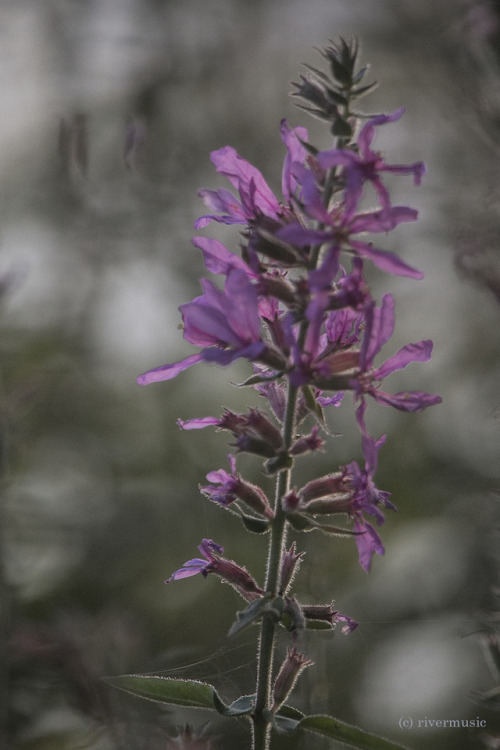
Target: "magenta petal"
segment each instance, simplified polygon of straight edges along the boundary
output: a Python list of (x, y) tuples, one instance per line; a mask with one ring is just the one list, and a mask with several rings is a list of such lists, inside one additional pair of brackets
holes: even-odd
[(370, 119), (364, 126), (361, 131), (358, 140), (358, 144), (361, 152), (364, 156), (368, 152), (375, 133), (375, 126), (377, 126), (396, 121), (401, 118), (405, 111), (403, 106), (391, 114), (387, 115), (378, 115)]
[(394, 253), (380, 250), (369, 244), (358, 241), (351, 240), (350, 244), (353, 250), (359, 255), (370, 259), (376, 266), (382, 270), (393, 274), (418, 280), (423, 278), (425, 274), (410, 266), (403, 261)]
[(254, 276), (246, 264), (241, 258), (230, 251), (219, 241), (213, 238), (201, 237), (196, 237), (192, 238), (192, 244), (202, 251), (204, 258), (206, 268), (212, 273), (217, 274), (227, 274), (231, 268), (239, 268), (249, 275)]
[(227, 177), (233, 186), (238, 189), (243, 200), (252, 196), (253, 207), (266, 215), (275, 216), (279, 210), (279, 204), (260, 171), (245, 160), (231, 147), (227, 146), (211, 153), (211, 159), (218, 173), (222, 174)]
[(438, 395), (434, 394), (430, 394), (418, 391), (408, 392), (400, 392), (395, 394), (391, 394), (375, 389), (369, 391), (376, 402), (387, 406), (391, 406), (401, 411), (410, 412), (415, 412), (420, 411), (430, 406), (436, 405), (442, 402), (442, 398)]
[(290, 128), (284, 118), (280, 124), (280, 131), (281, 137), (286, 146), (287, 150), (283, 166), (282, 175), (282, 193), (286, 200), (290, 201), (297, 187), (297, 179), (293, 173), (292, 166), (296, 163), (303, 164), (307, 157), (307, 152), (301, 141), (306, 142), (308, 138), (308, 133), (306, 129), (302, 127)]
[(390, 374), (404, 368), (409, 364), (413, 362), (426, 362), (430, 360), (434, 343), (430, 340), (424, 340), (417, 343), (412, 343), (403, 347), (394, 355), (388, 359), (378, 368), (373, 373), (374, 380), (382, 380)]
[(185, 420), (177, 419), (177, 425), (182, 429), (187, 430), (202, 429), (209, 426), (220, 426), (220, 418), (212, 417), (208, 416), (210, 417), (196, 418), (189, 420)]
[(275, 235), (280, 239), (300, 247), (322, 243), (331, 237), (333, 233), (320, 230), (311, 229), (304, 227), (298, 223), (294, 223), (283, 226)]
[(209, 565), (209, 561), (195, 558), (186, 562), (179, 570), (175, 571), (165, 583), (175, 580), (180, 580), (197, 574), (201, 572)]
[(353, 234), (364, 232), (378, 233), (391, 231), (401, 223), (418, 220), (418, 211), (409, 207), (403, 206), (392, 206), (381, 210), (362, 213), (354, 217), (350, 224), (350, 230)]
[(359, 160), (353, 152), (336, 149), (331, 149), (333, 150), (322, 151), (317, 154), (317, 160), (319, 164), (324, 170), (335, 166), (350, 166), (358, 163)]
[(362, 370), (368, 370), (371, 366), (374, 359), (383, 346), (391, 338), (394, 328), (394, 300), (391, 294), (385, 294), (382, 299), (382, 303), (380, 308), (376, 307), (372, 304), (366, 309), (366, 327), (362, 345), (360, 359)]
[(188, 357), (177, 363), (164, 365), (148, 371), (137, 378), (137, 384), (142, 386), (161, 381), (169, 380), (175, 377), (181, 372), (202, 361), (202, 353), (198, 353)]
[(365, 521), (362, 523), (356, 519), (354, 526), (354, 530), (361, 533), (354, 537), (358, 550), (359, 558), (359, 562), (362, 568), (368, 573), (371, 568), (371, 562), (373, 554), (384, 555), (385, 550), (380, 538), (372, 525)]

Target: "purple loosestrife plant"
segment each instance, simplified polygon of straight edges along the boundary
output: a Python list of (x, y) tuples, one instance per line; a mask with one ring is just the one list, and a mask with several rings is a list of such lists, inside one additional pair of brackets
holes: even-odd
[[(333, 139), (332, 148), (320, 151), (309, 142), (307, 129), (282, 122), (279, 130), (286, 149), (282, 177), (282, 200), (274, 195), (260, 171), (228, 146), (211, 154), (216, 171), (228, 179), (232, 189), (201, 190), (199, 194), (209, 211), (195, 223), (198, 230), (213, 222), (243, 225), (241, 254), (233, 253), (218, 240), (197, 236), (192, 242), (202, 252), (207, 272), (226, 278), (223, 286), (203, 278), (202, 295), (180, 307), (185, 339), (200, 349), (178, 363), (159, 366), (137, 378), (140, 386), (171, 379), (193, 365), (204, 362), (226, 367), (240, 357), (249, 361), (250, 373), (243, 386), (254, 389), (266, 406), (239, 415), (226, 408), (223, 414), (178, 422), (184, 430), (211, 428), (229, 431), (234, 439), (228, 469), (212, 470), (200, 490), (208, 499), (242, 519), (245, 529), (268, 536), (268, 562), (265, 580), (258, 583), (242, 565), (224, 558), (222, 546), (204, 538), (199, 548), (202, 557), (188, 560), (168, 578), (167, 584), (198, 574), (215, 574), (231, 585), (246, 603), (228, 632), (232, 634), (253, 623), (259, 625), (256, 692), (227, 704), (208, 683), (141, 676), (114, 677), (114, 684), (137, 694), (180, 705), (211, 708), (226, 716), (247, 717), (252, 727), (252, 750), (269, 749), (273, 731), (293, 734), (301, 727), (355, 747), (387, 749), (396, 745), (329, 717), (304, 716), (287, 702), (302, 672), (313, 663), (301, 650), (301, 633), (308, 627), (333, 628), (340, 622), (343, 634), (352, 632), (358, 623), (329, 604), (303, 605), (292, 592), (293, 581), (303, 560), (295, 539), (287, 549), (289, 536), (311, 530), (355, 540), (362, 568), (369, 572), (374, 554), (384, 555), (383, 543), (375, 527), (384, 523), (384, 511), (396, 508), (374, 482), (379, 452), (386, 438), (371, 436), (366, 423), (367, 400), (413, 413), (440, 402), (440, 396), (415, 391), (392, 394), (380, 389), (384, 378), (414, 362), (428, 362), (433, 347), (430, 340), (409, 344), (377, 366), (375, 359), (394, 331), (394, 300), (386, 293), (378, 304), (365, 277), (364, 263), (372, 263), (379, 271), (421, 280), (422, 274), (393, 253), (374, 247), (369, 236), (384, 234), (418, 217), (413, 208), (393, 204), (384, 180), (387, 173), (409, 177), (418, 185), (425, 171), (422, 163), (391, 165), (372, 147), (378, 129), (399, 121), (404, 111), (365, 117), (354, 107), (356, 100), (375, 86), (361, 83), (367, 69), (356, 70), (358, 45), (341, 39), (322, 52), (329, 65), (329, 74), (313, 68), (295, 86), (303, 108), (329, 124)], [(353, 397), (364, 468), (354, 460), (323, 477), (313, 477), (302, 487), (292, 486), (294, 464), (312, 452), (327, 449), (326, 413), (339, 406), (349, 390)], [(263, 462), (263, 471), (276, 477), (274, 501), (262, 489), (244, 480), (236, 469), (237, 453), (251, 453)], [(281, 668), (275, 664), (275, 641), (278, 628), (289, 630), (291, 643)], [(372, 198), (374, 208), (361, 206)]]

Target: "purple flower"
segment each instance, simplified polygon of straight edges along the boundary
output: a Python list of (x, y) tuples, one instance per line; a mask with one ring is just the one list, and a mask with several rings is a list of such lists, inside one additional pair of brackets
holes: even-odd
[(242, 356), (253, 361), (263, 358), (265, 354), (270, 352), (269, 347), (260, 339), (260, 323), (257, 291), (241, 268), (232, 267), (228, 271), (224, 291), (217, 289), (210, 281), (203, 279), (201, 282), (204, 294), (191, 302), (180, 306), (184, 325), (184, 338), (193, 344), (202, 347), (202, 351), (174, 364), (163, 365), (147, 372), (137, 379), (138, 385), (146, 385), (151, 383), (170, 379), (191, 366), (202, 361), (216, 363), (225, 367)]
[(389, 194), (380, 177), (380, 173), (412, 174), (416, 185), (420, 183), (426, 168), (421, 161), (410, 165), (388, 165), (380, 153), (373, 151), (371, 146), (375, 133), (375, 127), (381, 125), (399, 120), (404, 112), (404, 108), (400, 108), (390, 115), (379, 115), (369, 120), (361, 130), (357, 142), (357, 152), (346, 150), (336, 149), (320, 152), (317, 156), (318, 161), (323, 170), (338, 166), (344, 167), (346, 183), (344, 199), (345, 209), (348, 215), (352, 215), (358, 206), (363, 194), (364, 183), (368, 181), (372, 183), (378, 195), (382, 209), (391, 209)]
[[(331, 283), (329, 277), (335, 274), (340, 251), (345, 250), (358, 256), (368, 258), (380, 269), (390, 273), (417, 279), (421, 279), (423, 274), (405, 263), (394, 253), (377, 249), (370, 243), (353, 238), (352, 236), (367, 233), (385, 233), (392, 230), (401, 223), (417, 220), (418, 211), (408, 207), (385, 205), (379, 210), (356, 213), (359, 195), (350, 200), (347, 186), (343, 202), (337, 204), (330, 210), (325, 206), (313, 172), (297, 164), (295, 168), (301, 184), (301, 196), (306, 214), (312, 219), (322, 224), (326, 228), (318, 229), (308, 228), (297, 222), (288, 224), (278, 230), (277, 235), (280, 239), (301, 247), (313, 244), (332, 243), (321, 270), (321, 274), (326, 274), (326, 283)], [(341, 155), (357, 157), (349, 151), (339, 151)], [(319, 269), (313, 273), (316, 277), (320, 273)]]
[(200, 491), (213, 501), (224, 507), (227, 507), (239, 499), (254, 511), (268, 518), (273, 518), (274, 514), (265, 493), (258, 487), (243, 480), (240, 475), (236, 473), (236, 459), (234, 455), (228, 454), (231, 472), (229, 473), (223, 469), (207, 473), (207, 480), (212, 484), (205, 486), (200, 486)]
[(363, 441), (363, 450), (365, 457), (365, 468), (361, 470), (356, 461), (350, 463), (344, 468), (342, 482), (352, 493), (348, 502), (349, 514), (354, 520), (354, 530), (360, 533), (354, 538), (358, 549), (359, 561), (364, 570), (369, 571), (373, 554), (383, 555), (385, 551), (380, 538), (374, 527), (364, 518), (364, 512), (375, 518), (377, 525), (382, 524), (385, 519), (380, 507), (396, 510), (395, 506), (389, 501), (390, 493), (378, 489), (375, 485), (373, 478), (376, 472), (378, 451), (385, 441), (385, 435), (377, 441), (365, 434)]
[(389, 501), (390, 493), (378, 489), (375, 484), (374, 477), (377, 468), (378, 452), (385, 440), (385, 435), (376, 441), (365, 432), (363, 438), (363, 452), (365, 459), (365, 466), (362, 470), (356, 461), (351, 462), (339, 472), (309, 482), (297, 492), (291, 492), (284, 500), (296, 510), (313, 516), (345, 513), (354, 521), (355, 541), (357, 545), (360, 563), (364, 570), (370, 571), (372, 554), (384, 555), (384, 549), (380, 537), (372, 525), (365, 519), (365, 513), (373, 517), (379, 526), (385, 520), (382, 509), (396, 510), (395, 506)]
[(214, 560), (214, 553), (220, 556), (224, 551), (223, 547), (208, 539), (203, 539), (198, 548), (205, 559), (196, 558), (189, 560), (179, 569), (173, 573), (165, 583), (186, 578), (201, 573), (206, 577)]
[[(239, 192), (239, 200), (227, 189), (211, 190), (203, 189), (198, 192), (205, 204), (211, 211), (220, 212), (203, 215), (195, 223), (195, 229), (203, 228), (213, 220), (225, 224), (245, 224), (259, 216), (264, 216), (277, 220), (284, 210), (270, 188), (259, 170), (240, 157), (233, 147), (227, 146), (211, 153), (211, 160), (217, 172), (228, 178), (231, 184)], [(280, 125), (281, 136), (287, 148), (282, 177), (282, 188), (285, 199), (289, 202), (296, 188), (296, 180), (292, 168), (295, 162), (303, 162), (308, 154), (300, 141), (307, 141), (307, 130), (301, 127), (290, 129), (284, 119)]]
[(237, 268), (244, 272), (250, 278), (254, 278), (257, 276), (241, 258), (227, 249), (221, 242), (215, 239), (200, 236), (192, 239), (193, 244), (202, 251), (207, 270), (214, 274), (222, 274), (227, 275), (231, 269)]
[(206, 577), (210, 573), (214, 573), (232, 586), (248, 601), (253, 601), (264, 593), (246, 569), (220, 556), (224, 551), (223, 547), (208, 539), (203, 539), (198, 548), (205, 559), (197, 558), (189, 560), (179, 569), (173, 573), (165, 583), (193, 576), (199, 573)]
[(386, 294), (382, 299), (381, 307), (377, 308), (373, 302), (366, 307), (365, 316), (365, 333), (359, 356), (359, 374), (351, 382), (357, 398), (363, 399), (367, 393), (379, 403), (392, 406), (402, 411), (412, 412), (419, 411), (429, 406), (439, 404), (442, 400), (440, 396), (419, 391), (390, 394), (380, 390), (377, 384), (393, 372), (403, 369), (412, 362), (428, 362), (431, 357), (433, 345), (431, 340), (426, 340), (406, 345), (376, 369), (372, 368), (375, 357), (392, 335), (394, 328), (394, 303), (392, 295)]

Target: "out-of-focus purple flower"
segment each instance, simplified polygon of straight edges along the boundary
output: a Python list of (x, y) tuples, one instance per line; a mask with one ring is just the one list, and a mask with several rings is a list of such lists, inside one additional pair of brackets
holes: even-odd
[[(225, 189), (213, 190), (203, 189), (198, 192), (205, 204), (213, 213), (204, 215), (195, 222), (195, 229), (203, 228), (212, 221), (228, 224), (246, 224), (261, 215), (276, 220), (285, 210), (273, 193), (260, 171), (245, 160), (231, 147), (227, 146), (211, 153), (211, 160), (217, 172), (227, 177), (231, 184), (239, 192), (239, 201), (231, 191)], [(308, 154), (300, 141), (307, 141), (307, 129), (300, 127), (290, 129), (284, 119), (280, 127), (281, 136), (287, 148), (282, 177), (282, 186), (284, 198), (289, 202), (298, 184), (292, 168), (296, 162), (303, 162)]]
[(380, 390), (378, 384), (386, 377), (392, 373), (402, 369), (412, 362), (428, 362), (431, 357), (433, 345), (431, 340), (425, 340), (402, 347), (398, 352), (383, 363), (380, 367), (373, 369), (374, 358), (392, 335), (394, 328), (394, 303), (392, 295), (385, 294), (380, 309), (373, 302), (366, 307), (365, 316), (365, 331), (363, 341), (359, 355), (359, 375), (351, 382), (356, 398), (363, 399), (364, 395), (369, 394), (380, 404), (392, 406), (402, 411), (412, 412), (419, 411), (429, 406), (437, 404), (442, 401), (441, 397), (435, 394), (428, 394), (420, 391), (402, 392), (395, 394), (390, 394)]
[(340, 166), (344, 167), (346, 184), (344, 199), (345, 209), (348, 215), (352, 215), (358, 206), (363, 194), (363, 190), (365, 182), (371, 182), (376, 190), (382, 209), (391, 209), (390, 197), (387, 188), (383, 185), (380, 174), (385, 172), (405, 175), (409, 174), (413, 175), (414, 183), (419, 185), (426, 168), (421, 161), (410, 165), (388, 165), (380, 153), (373, 150), (371, 146), (375, 133), (375, 127), (381, 125), (399, 120), (404, 112), (404, 108), (400, 108), (390, 115), (379, 115), (370, 119), (361, 130), (357, 140), (357, 151), (335, 149), (319, 152), (316, 158), (323, 169)]
[(274, 514), (265, 493), (258, 487), (243, 480), (236, 470), (236, 457), (232, 454), (227, 454), (231, 471), (229, 473), (223, 469), (207, 473), (207, 480), (213, 484), (205, 486), (200, 486), (200, 491), (211, 500), (226, 508), (239, 499), (254, 511), (268, 518), (273, 518)]
[(226, 367), (238, 358), (243, 357), (253, 361), (262, 359), (266, 353), (270, 354), (270, 346), (260, 338), (260, 323), (257, 291), (243, 270), (233, 267), (228, 270), (224, 291), (217, 289), (210, 281), (203, 279), (201, 282), (204, 294), (191, 302), (180, 306), (184, 325), (184, 338), (193, 344), (202, 347), (202, 351), (174, 364), (163, 365), (147, 372), (137, 379), (138, 385), (144, 385), (173, 378), (181, 372), (202, 361), (215, 363)]
[[(366, 233), (385, 233), (392, 230), (401, 223), (417, 220), (418, 211), (405, 206), (393, 206), (388, 203), (378, 210), (356, 213), (358, 196), (351, 200), (348, 193), (349, 185), (345, 192), (344, 201), (329, 209), (325, 206), (313, 172), (296, 164), (296, 169), (301, 185), (301, 196), (305, 213), (312, 219), (321, 224), (324, 228), (308, 228), (297, 222), (287, 224), (276, 233), (279, 238), (298, 247), (329, 242), (330, 248), (321, 268), (314, 272), (314, 276), (326, 275), (326, 283), (330, 282), (328, 277), (334, 275), (340, 251), (344, 250), (358, 256), (368, 258), (380, 269), (393, 274), (419, 279), (423, 277), (422, 273), (405, 263), (394, 253), (377, 249), (370, 243), (353, 238), (353, 236)], [(344, 155), (358, 158), (350, 151), (338, 151)]]

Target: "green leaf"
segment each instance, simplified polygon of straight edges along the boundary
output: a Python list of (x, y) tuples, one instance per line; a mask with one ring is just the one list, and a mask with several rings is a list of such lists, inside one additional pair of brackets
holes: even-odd
[(280, 378), (284, 374), (281, 372), (276, 373), (271, 376), (265, 376), (257, 374), (251, 376), (241, 383), (233, 383), (236, 387), (240, 387), (251, 386), (262, 383), (272, 382)]
[(240, 716), (252, 714), (255, 706), (256, 696), (254, 693), (253, 695), (248, 695), (242, 696), (234, 701), (226, 710), (224, 713), (225, 716)]
[(250, 532), (255, 533), (265, 533), (269, 530), (270, 524), (268, 520), (262, 518), (258, 518), (241, 513), (241, 519), (244, 525)]
[(137, 696), (153, 701), (194, 708), (215, 709), (221, 712), (222, 707), (227, 708), (212, 686), (206, 683), (195, 680), (165, 678), (160, 676), (139, 675), (123, 675), (105, 678), (105, 682), (115, 687)]
[(265, 615), (272, 615), (276, 621), (280, 621), (283, 610), (283, 600), (279, 597), (270, 598), (269, 596), (264, 596), (251, 602), (245, 610), (237, 612), (237, 618), (228, 632), (228, 636), (232, 636), (249, 625), (259, 620)]
[(283, 470), (287, 470), (293, 467), (293, 458), (285, 454), (281, 454), (271, 458), (265, 462), (264, 466), (265, 470), (268, 475), (272, 475), (279, 472)]
[(406, 750), (403, 746), (367, 732), (329, 716), (307, 716), (297, 721), (288, 716), (275, 720), (275, 725), (278, 731), (289, 733), (302, 729), (314, 732), (351, 747), (361, 750)]
[(353, 133), (352, 127), (347, 121), (340, 117), (338, 117), (334, 122), (331, 129), (333, 135), (350, 138)]
[(323, 410), (320, 404), (318, 403), (310, 386), (303, 386), (302, 391), (303, 395), (305, 404), (308, 410), (317, 418), (321, 425), (325, 425), (325, 420)]

